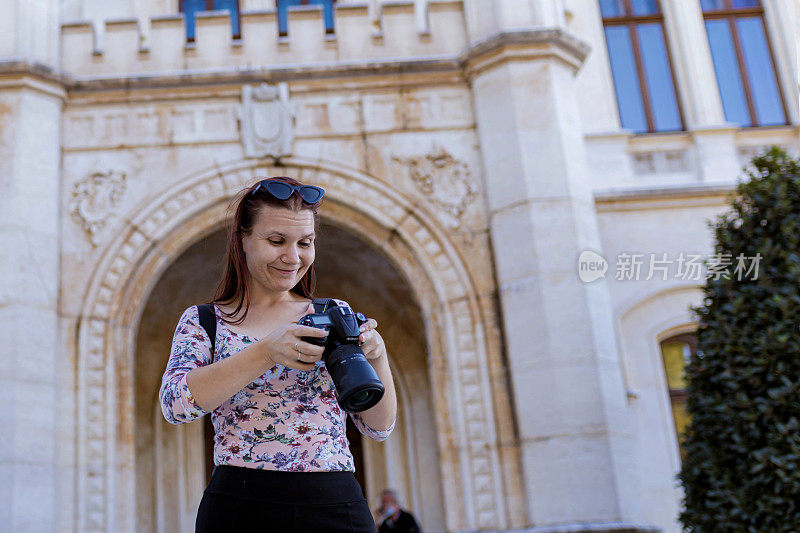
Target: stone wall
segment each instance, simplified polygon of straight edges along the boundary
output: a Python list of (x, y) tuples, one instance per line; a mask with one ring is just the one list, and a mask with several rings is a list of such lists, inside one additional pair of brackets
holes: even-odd
[[(337, 2), (335, 34), (326, 36), (318, 7), (291, 9), (289, 37), (278, 39), (276, 13), (270, 0), (242, 1), (242, 40), (232, 40), (225, 12), (198, 14), (196, 43), (186, 44), (182, 17), (165, 0), (98, 4), (95, 0), (15, 2), (1, 8), (0, 71), (0, 169), (4, 178), (3, 241), (8, 275), (0, 292), (9, 339), (38, 324), (0, 374), (10, 446), (0, 449), (5, 509), (13, 528), (47, 532), (60, 523), (75, 531), (136, 531), (139, 524), (165, 524), (138, 496), (148, 455), (178, 443), (184, 465), (196, 458), (199, 425), (179, 429), (146, 424), (156, 418), (144, 374), (157, 375), (154, 359), (170, 328), (147, 330), (146, 321), (164, 297), (159, 282), (187, 269), (186, 251), (220, 231), (231, 195), (260, 176), (286, 174), (329, 190), (322, 216), (336, 242), (376, 270), (358, 284), (343, 263), (328, 258), (346, 298), (378, 318), (394, 349), (402, 409), (398, 439), (386, 444), (365, 443), (368, 494), (395, 482), (432, 530), (648, 530), (648, 525), (675, 532), (677, 449), (658, 352), (658, 339), (695, 327), (686, 309), (698, 301), (698, 284), (604, 281), (590, 286), (575, 281), (576, 253), (594, 247), (611, 259), (620, 251), (669, 252), (710, 249), (704, 221), (724, 208), (724, 198), (744, 162), (763, 145), (777, 143), (797, 153), (799, 147), (794, 17), (784, 0), (765, 0), (765, 14), (791, 124), (772, 128), (740, 129), (725, 123), (697, 2), (661, 2), (687, 131), (666, 135), (635, 135), (621, 129), (597, 5), (582, 0)], [(244, 88), (266, 82), (287, 94), (294, 125), (287, 153), (253, 155), (242, 145), (247, 134)], [(197, 473), (183, 467), (180, 480), (196, 480)], [(193, 500), (184, 482), (182, 506)]]

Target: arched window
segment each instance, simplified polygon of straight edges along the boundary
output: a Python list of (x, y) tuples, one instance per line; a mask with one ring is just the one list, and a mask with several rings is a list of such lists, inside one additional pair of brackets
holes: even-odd
[(744, 126), (763, 126), (787, 124), (787, 117), (785, 102), (777, 80), (772, 50), (764, 27), (763, 8), (759, 0), (701, 0), (705, 23), (726, 120)]
[[(687, 394), (683, 371), (691, 356), (697, 352), (697, 337), (692, 333), (685, 333), (670, 337), (660, 342), (660, 347), (671, 405), (676, 434), (679, 444), (682, 440), (684, 431), (689, 419), (686, 407)], [(684, 457), (684, 452), (681, 447), (681, 457)]]
[(663, 18), (658, 0), (600, 0), (600, 4), (606, 40), (622, 127), (638, 133), (676, 131), (684, 129), (666, 38), (663, 29)]

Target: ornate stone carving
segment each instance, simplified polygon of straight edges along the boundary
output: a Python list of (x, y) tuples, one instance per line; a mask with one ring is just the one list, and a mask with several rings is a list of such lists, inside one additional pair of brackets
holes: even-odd
[(97, 237), (98, 233), (119, 203), (126, 187), (126, 174), (121, 172), (109, 171), (107, 172), (94, 172), (74, 185), (70, 202), (69, 208), (74, 220), (84, 228), (94, 246), (98, 246)]
[(246, 157), (259, 158), (270, 156), (276, 158), (291, 155), (294, 136), (294, 116), (289, 99), (288, 87), (286, 83), (282, 83), (277, 86), (262, 84), (258, 86), (246, 85), (242, 87), (242, 102), (239, 112), (242, 140), (244, 151)]
[(461, 223), (461, 217), (468, 206), (477, 195), (478, 191), (471, 178), (470, 170), (464, 162), (457, 160), (442, 147), (434, 147), (433, 151), (425, 156), (409, 158), (394, 157), (393, 159), (408, 168), (409, 176), (420, 189), (427, 195), (428, 199), (446, 213), (444, 220), (450, 227), (455, 228), (459, 227)]

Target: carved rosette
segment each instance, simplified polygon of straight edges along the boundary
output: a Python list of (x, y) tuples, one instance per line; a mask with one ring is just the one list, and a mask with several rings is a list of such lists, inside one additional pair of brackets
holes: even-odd
[(106, 223), (119, 203), (126, 188), (126, 174), (114, 171), (94, 172), (74, 185), (69, 206), (70, 213), (75, 221), (84, 228), (94, 246), (98, 246), (97, 237), (99, 232)]
[(461, 218), (466, 209), (479, 192), (472, 179), (469, 167), (463, 162), (456, 159), (442, 147), (434, 147), (432, 152), (424, 156), (407, 158), (393, 157), (395, 161), (407, 167), (409, 177), (426, 196), (428, 200), (438, 207), (445, 215), (442, 219), (452, 228), (458, 228), (461, 224)]

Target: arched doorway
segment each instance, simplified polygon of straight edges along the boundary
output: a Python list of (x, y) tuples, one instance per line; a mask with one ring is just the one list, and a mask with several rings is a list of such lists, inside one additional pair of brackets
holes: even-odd
[[(389, 349), (398, 392), (400, 416), (392, 438), (379, 444), (362, 437), (348, 419), (348, 435), (356, 467), (356, 476), (373, 508), (382, 489), (389, 487), (398, 490), (407, 505), (419, 515), (426, 513), (433, 523), (442, 516), (441, 480), (437, 468), (430, 471), (419, 466), (436, 460), (436, 444), (424, 330), (420, 310), (407, 283), (386, 258), (359, 238), (323, 219), (317, 247), (318, 296), (341, 297), (367, 316), (376, 318)], [(136, 531), (193, 531), (196, 509), (213, 468), (210, 416), (182, 426), (171, 426), (162, 418), (157, 394), (177, 319), (187, 306), (210, 300), (221, 272), (225, 246), (225, 232), (218, 230), (188, 247), (163, 272), (147, 298), (138, 329), (134, 370), (135, 391), (136, 505)], [(423, 504), (423, 491), (428, 503)]]
[[(76, 330), (77, 386), (77, 529), (94, 528), (103, 523), (118, 531), (137, 531), (136, 483), (135, 366), (140, 318), (161, 275), (192, 245), (221, 227), (230, 197), (260, 176), (281, 173), (325, 187), (328, 193), (324, 217), (388, 259), (412, 290), (420, 308), (427, 350), (426, 369), (431, 388), (421, 397), (410, 387), (425, 383), (422, 379), (407, 379), (398, 371), (398, 396), (406, 399), (409, 424), (401, 418), (397, 435), (410, 435), (405, 441), (396, 436), (376, 450), (366, 441), (363, 455), (370, 466), (380, 452), (392, 458), (402, 444), (421, 476), (417, 481), (424, 522), (433, 520), (431, 530), (454, 530), (507, 527), (510, 509), (523, 512), (518, 450), (513, 440), (509, 399), (503, 388), (498, 325), (496, 321), (490, 271), (470, 271), (463, 262), (453, 236), (429, 211), (400, 189), (355, 170), (316, 160), (286, 158), (279, 169), (253, 160), (232, 161), (186, 176), (146, 198), (126, 216), (127, 223), (105, 248), (86, 288)], [(415, 426), (420, 413), (435, 419), (435, 429)], [(395, 479), (387, 474), (387, 479), (366, 480), (367, 492)], [(385, 462), (387, 471), (398, 462)]]

